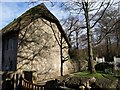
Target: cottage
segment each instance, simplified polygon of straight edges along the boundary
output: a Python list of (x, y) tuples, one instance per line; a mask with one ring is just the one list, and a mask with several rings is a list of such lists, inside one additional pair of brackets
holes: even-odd
[[(21, 73), (26, 70), (30, 70), (35, 71), (34, 76), (35, 77), (34, 79), (38, 81), (39, 81), (55, 77), (59, 76), (62, 74), (66, 74), (71, 72), (73, 67), (70, 61), (66, 59), (70, 58), (69, 57), (68, 51), (70, 47), (70, 44), (67, 38), (65, 33), (62, 28), (58, 20), (46, 7), (43, 3), (41, 4), (36, 6), (32, 8), (23, 14), (12, 22), (2, 29), (2, 70), (5, 71), (16, 71), (20, 73)], [(63, 69), (61, 68), (62, 66), (63, 68)]]

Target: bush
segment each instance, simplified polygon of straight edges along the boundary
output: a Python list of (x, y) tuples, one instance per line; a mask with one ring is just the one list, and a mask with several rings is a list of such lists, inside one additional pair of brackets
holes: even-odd
[(96, 71), (105, 72), (103, 73), (108, 73), (112, 72), (113, 68), (113, 65), (111, 65), (107, 63), (99, 63), (95, 65), (95, 66)]
[(117, 77), (118, 75), (120, 79), (120, 68), (119, 70), (115, 70), (114, 73)]

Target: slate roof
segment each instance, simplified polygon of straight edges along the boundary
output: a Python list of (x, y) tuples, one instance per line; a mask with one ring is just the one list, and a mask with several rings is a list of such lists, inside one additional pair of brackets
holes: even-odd
[(30, 24), (30, 23), (39, 18), (43, 18), (47, 20), (56, 24), (59, 30), (65, 39), (67, 43), (69, 46), (70, 47), (71, 46), (65, 33), (60, 23), (56, 17), (51, 13), (43, 3), (40, 4), (30, 9), (23, 14), (19, 17), (10, 23), (1, 30), (2, 31), (2, 35), (6, 35), (4, 34), (8, 33), (12, 31), (21, 30), (23, 29)]

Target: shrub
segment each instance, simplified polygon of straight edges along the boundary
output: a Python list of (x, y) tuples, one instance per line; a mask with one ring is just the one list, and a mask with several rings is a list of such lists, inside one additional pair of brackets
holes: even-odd
[(108, 73), (112, 72), (113, 68), (113, 65), (106, 63), (99, 63), (95, 65), (96, 72), (97, 71), (104, 72), (104, 73)]

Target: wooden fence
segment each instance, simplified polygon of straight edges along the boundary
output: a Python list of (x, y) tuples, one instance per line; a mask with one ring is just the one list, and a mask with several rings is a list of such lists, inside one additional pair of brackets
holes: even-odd
[(33, 83), (26, 80), (21, 76), (20, 78), (19, 89), (20, 90), (44, 90), (45, 85), (44, 84), (42, 85), (33, 84)]
[(35, 84), (31, 81), (29, 81), (22, 77), (22, 75), (15, 74), (17, 75), (13, 75), (11, 78), (10, 80), (10, 78), (8, 79), (5, 78), (3, 84), (2, 90), (59, 90), (57, 89), (62, 90), (58, 88), (57, 80), (52, 80), (38, 84)]

